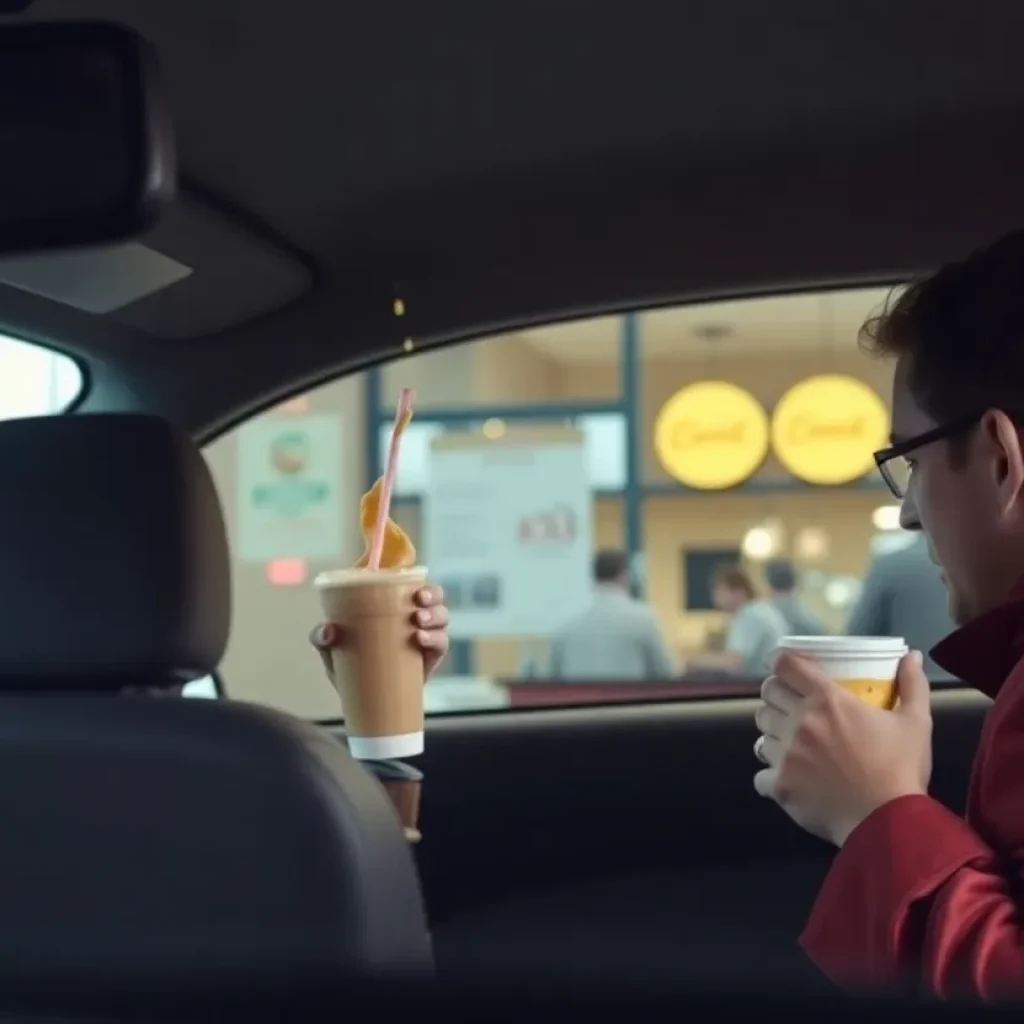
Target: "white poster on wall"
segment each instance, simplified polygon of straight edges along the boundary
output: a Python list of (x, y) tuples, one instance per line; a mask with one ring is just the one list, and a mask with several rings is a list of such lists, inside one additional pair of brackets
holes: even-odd
[(345, 498), (354, 502), (358, 496), (342, 494), (340, 417), (329, 415), (260, 417), (242, 426), (238, 432), (237, 476), (238, 490), (238, 556), (245, 561), (266, 561), (279, 558), (334, 559), (341, 557), (343, 532), (346, 524)]
[(433, 580), (443, 587), (451, 617), (450, 632), (455, 640), (487, 636), (545, 636), (553, 634), (568, 618), (585, 608), (591, 597), (592, 507), (582, 435), (574, 429), (518, 431), (492, 441), (478, 435), (443, 435), (432, 442), (429, 482), (423, 505), (423, 559)]

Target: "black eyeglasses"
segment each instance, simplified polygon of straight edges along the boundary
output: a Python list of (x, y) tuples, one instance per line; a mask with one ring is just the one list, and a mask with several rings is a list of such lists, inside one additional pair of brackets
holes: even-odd
[(912, 452), (934, 442), (954, 437), (969, 432), (978, 422), (981, 416), (974, 416), (970, 418), (939, 426), (901, 441), (874, 453), (874, 459), (883, 478), (893, 495), (901, 501), (905, 498), (912, 473), (912, 465), (906, 457)]

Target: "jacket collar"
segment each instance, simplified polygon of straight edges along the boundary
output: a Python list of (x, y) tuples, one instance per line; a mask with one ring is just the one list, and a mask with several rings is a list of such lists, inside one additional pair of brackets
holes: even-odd
[(954, 678), (959, 679), (990, 697), (995, 698), (1007, 678), (1024, 655), (1024, 577), (1011, 592), (1005, 603), (960, 627), (932, 649), (931, 656), (936, 663)]

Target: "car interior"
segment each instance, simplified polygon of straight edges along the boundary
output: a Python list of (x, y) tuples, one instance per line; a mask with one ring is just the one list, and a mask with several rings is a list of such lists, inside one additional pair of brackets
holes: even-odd
[[(407, 844), (381, 787), (345, 751), (343, 714), (307, 636), (319, 619), (312, 575), (358, 555), (357, 502), (377, 474), (399, 387), (416, 386), (423, 452), (441, 430), (497, 438), (507, 427), (592, 426), (599, 466), (585, 555), (610, 544), (643, 561), (647, 596), (681, 644), (715, 617), (681, 612), (686, 537), (747, 557), (749, 534), (791, 514), (834, 533), (822, 586), (836, 630), (851, 598), (832, 597), (865, 569), (880, 491), (866, 476), (816, 489), (763, 467), (727, 510), (658, 468), (650, 434), (657, 409), (682, 385), (705, 379), (794, 381), (815, 373), (859, 374), (887, 402), (888, 377), (856, 349), (857, 326), (891, 289), (1024, 223), (1021, 46), (1024, 7), (983, 3), (964, 13), (936, 3), (593, 4), (448, 0), (387, 4), (39, 0), (0, 7), (0, 29), (94, 19), (130, 28), (152, 48), (172, 114), (179, 187), (154, 184), (146, 214), (87, 244), (0, 257), (0, 472), (8, 580), (0, 707), (0, 801), (19, 844), (0, 846), (3, 971), (65, 970), (169, 985), (188, 973), (210, 984), (300, 971), (423, 974), (455, 983), (526, 976), (535, 984), (712, 985), (731, 992), (781, 986), (807, 999), (835, 994), (796, 943), (833, 853), (753, 791), (756, 677), (670, 686), (558, 687), (521, 667), (522, 632), (453, 642), (448, 666), (429, 685), (419, 844)], [(294, 550), (242, 505), (282, 421), (317, 437), (336, 500)], [(934, 687), (934, 796), (961, 810), (987, 699), (946, 679)], [(411, 432), (396, 514), (422, 546), (423, 526)], [(181, 688), (199, 700), (150, 701), (122, 690)], [(637, 428), (624, 396), (649, 388)], [(620, 434), (594, 423), (623, 415)]]

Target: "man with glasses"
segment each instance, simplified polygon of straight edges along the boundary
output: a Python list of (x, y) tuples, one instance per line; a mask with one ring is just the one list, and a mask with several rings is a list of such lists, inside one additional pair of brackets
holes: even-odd
[(917, 991), (988, 998), (1024, 995), (1024, 238), (1022, 231), (913, 285), (864, 330), (871, 350), (895, 358), (891, 446), (876, 454), (876, 461), (893, 494), (902, 501), (901, 522), (906, 529), (922, 532), (947, 585), (950, 613), (960, 627), (931, 651), (941, 668), (993, 698), (974, 765), (965, 821), (927, 795), (932, 760), (929, 691), (918, 651), (903, 659), (898, 678), (900, 704), (893, 712), (870, 708), (800, 658), (781, 655), (762, 690), (755, 751), (766, 767), (754, 778), (757, 792), (777, 802), (800, 826), (840, 847), (801, 940), (806, 952), (833, 979), (850, 987), (893, 986), (910, 980)]

